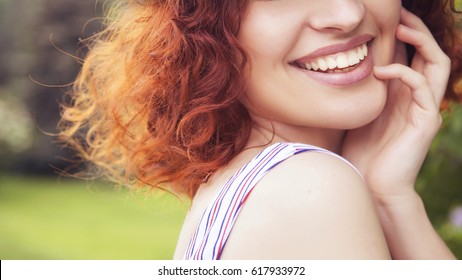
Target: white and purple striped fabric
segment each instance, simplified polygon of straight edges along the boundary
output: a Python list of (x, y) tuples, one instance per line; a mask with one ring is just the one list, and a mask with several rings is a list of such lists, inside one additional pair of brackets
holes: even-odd
[(231, 177), (205, 211), (185, 253), (184, 259), (189, 260), (215, 260), (219, 259), (236, 219), (243, 204), (255, 186), (262, 177), (275, 166), (281, 162), (294, 155), (302, 152), (313, 151), (327, 153), (346, 161), (346, 160), (331, 152), (311, 145), (292, 143), (277, 143), (265, 149)]

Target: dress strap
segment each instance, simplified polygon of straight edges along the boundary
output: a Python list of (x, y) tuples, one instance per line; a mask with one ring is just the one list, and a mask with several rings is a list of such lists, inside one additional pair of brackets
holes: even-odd
[(185, 253), (184, 259), (204, 260), (213, 260), (220, 259), (221, 254), (240, 210), (250, 193), (261, 178), (275, 166), (288, 158), (301, 152), (314, 151), (326, 153), (347, 161), (341, 157), (331, 152), (318, 147), (304, 144), (290, 143), (278, 143), (266, 148), (231, 177), (204, 212), (199, 223), (198, 227), (193, 235)]

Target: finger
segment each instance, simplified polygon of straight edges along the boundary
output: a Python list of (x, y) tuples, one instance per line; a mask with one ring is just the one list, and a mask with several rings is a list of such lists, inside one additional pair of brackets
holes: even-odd
[(416, 49), (418, 53), (422, 55), (426, 62), (428, 62), (436, 64), (440, 64), (445, 61), (445, 56), (446, 56), (439, 46), (434, 38), (431, 34), (429, 35), (424, 32), (419, 30), (413, 29), (407, 26), (400, 24), (397, 29), (396, 34), (398, 39), (406, 43), (413, 45)]
[(413, 95), (414, 100), (419, 107), (426, 111), (430, 112), (434, 112), (438, 111), (438, 106), (435, 102), (434, 98), (425, 76), (415, 71), (408, 67), (401, 64), (392, 64), (386, 66), (374, 67), (374, 73), (376, 78), (383, 80), (394, 79), (398, 79), (405, 85), (409, 87)]
[(439, 104), (444, 96), (450, 72), (451, 64), (449, 57), (443, 52), (430, 31), (421, 19), (412, 13), (403, 8), (401, 11), (401, 24), (397, 30), (397, 36), (399, 40), (415, 46), (417, 51), (416, 55), (413, 59), (411, 67), (416, 70), (425, 75), (429, 81), (430, 86), (435, 97), (435, 101)]
[(409, 27), (423, 32), (430, 36), (432, 36), (431, 32), (422, 20), (414, 14), (410, 12), (404, 8), (402, 8), (401, 11), (401, 24), (402, 24)]
[(450, 71), (450, 60), (447, 56), (441, 49), (433, 37), (428, 35), (424, 32), (412, 29), (404, 25), (400, 25), (397, 30), (396, 34), (397, 38), (404, 42), (414, 45), (417, 51), (412, 63), (411, 67), (415, 70), (421, 73), (427, 77), (431, 89), (434, 94), (435, 102), (440, 103), (443, 97), (445, 92)]

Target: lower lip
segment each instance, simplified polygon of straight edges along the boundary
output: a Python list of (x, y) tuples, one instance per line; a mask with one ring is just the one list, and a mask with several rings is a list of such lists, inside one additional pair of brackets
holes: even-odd
[(368, 54), (363, 61), (362, 61), (354, 68), (350, 71), (346, 72), (329, 73), (325, 72), (318, 72), (295, 67), (299, 70), (313, 79), (327, 85), (332, 86), (348, 86), (356, 84), (370, 76), (372, 73), (373, 67), (372, 52), (369, 46)]

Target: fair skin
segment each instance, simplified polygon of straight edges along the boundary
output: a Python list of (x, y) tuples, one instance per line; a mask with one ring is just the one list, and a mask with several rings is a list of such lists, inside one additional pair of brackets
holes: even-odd
[[(251, 1), (242, 20), (238, 40), (249, 56), (248, 90), (244, 102), (255, 123), (247, 148), (200, 188), (194, 200), (180, 236), (175, 258), (181, 258), (200, 217), (208, 203), (228, 178), (270, 142), (300, 142), (319, 146), (340, 154), (357, 166), (363, 178), (346, 163), (329, 155), (318, 153), (304, 153), (288, 159), (266, 175), (258, 184), (243, 207), (223, 252), (222, 259), (282, 259), (286, 258), (323, 259), (454, 258), (435, 232), (413, 187), (427, 150), (441, 123), (438, 108), (446, 85), (449, 72), (449, 61), (436, 44), (430, 33), (418, 18), (401, 9), (401, 1), (394, 0), (387, 2), (387, 10), (378, 1), (334, 0), (293, 0), (259, 1)], [(418, 53), (410, 67), (404, 65), (403, 42), (416, 46)], [(313, 71), (329, 66), (343, 71)], [(349, 64), (342, 62), (346, 56)], [(360, 50), (366, 57), (359, 57)]]

